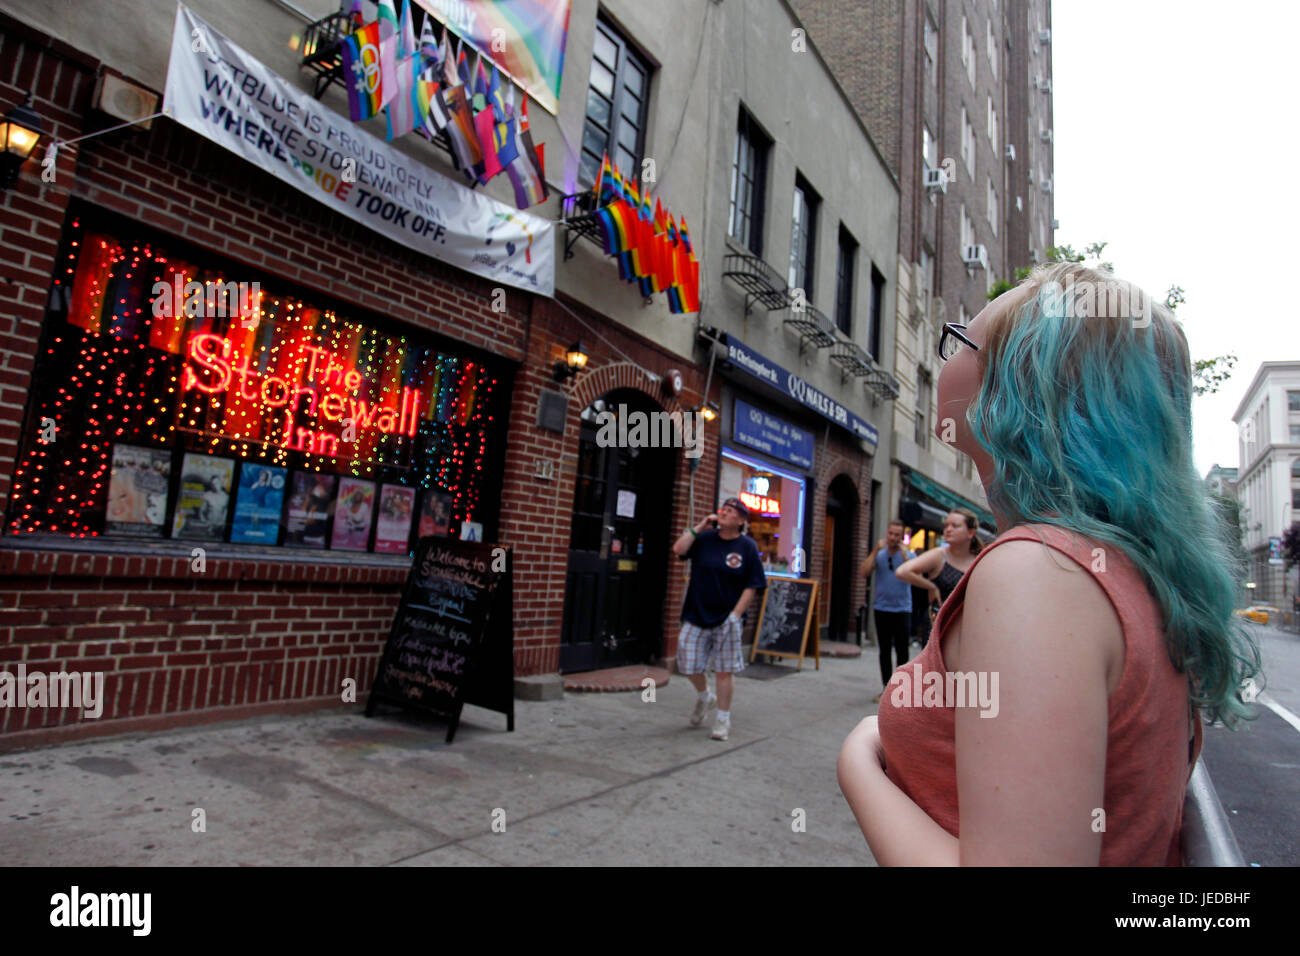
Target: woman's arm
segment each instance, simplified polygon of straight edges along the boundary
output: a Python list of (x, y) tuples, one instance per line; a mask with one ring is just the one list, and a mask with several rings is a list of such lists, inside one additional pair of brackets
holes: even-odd
[(934, 548), (917, 557), (904, 562), (895, 570), (895, 576), (912, 586), (932, 591), (937, 590), (936, 586), (925, 576), (936, 572), (943, 566), (943, 548)]
[(887, 777), (883, 768), (883, 752), (877, 727), (877, 717), (871, 716), (862, 721), (846, 739), (838, 758), (837, 775), (841, 789), (851, 807), (878, 864), (914, 866), (959, 866), (959, 842), (936, 823), (913, 801)]
[(1108, 734), (1108, 657), (1123, 649), (1122, 626), (1106, 594), (1089, 572), (1071, 562), (1060, 568), (1047, 547), (1034, 541), (1009, 541), (983, 559), (967, 585), (962, 617), (960, 663), (965, 673), (985, 674), (992, 702), (982, 717), (980, 708), (958, 708), (956, 716), (956, 758), (961, 827), (960, 856), (962, 865), (1098, 865), (1106, 808), (1103, 804)]

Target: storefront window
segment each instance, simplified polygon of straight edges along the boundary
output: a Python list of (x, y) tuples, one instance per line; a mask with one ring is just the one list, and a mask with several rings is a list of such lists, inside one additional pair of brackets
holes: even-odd
[(748, 534), (756, 541), (766, 573), (799, 577), (807, 571), (803, 521), (806, 480), (800, 476), (726, 449), (722, 453), (718, 505), (728, 498), (737, 497), (746, 504), (750, 512)]
[(268, 546), (406, 553), (417, 535), (480, 532), (484, 474), (495, 448), (496, 372), (485, 365), (343, 315), (266, 281), (249, 281), (195, 251), (148, 237), (142, 227), (99, 224), (73, 219), (56, 275), (6, 519), (11, 533), (182, 539)]

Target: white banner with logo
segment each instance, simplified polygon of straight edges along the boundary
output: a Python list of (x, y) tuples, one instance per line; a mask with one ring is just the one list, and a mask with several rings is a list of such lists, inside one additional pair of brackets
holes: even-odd
[(163, 113), (350, 218), (399, 243), (494, 282), (549, 296), (554, 292), (554, 223), (489, 198), (416, 162), (299, 90), (212, 28), (182, 4), (178, 6), (165, 90)]

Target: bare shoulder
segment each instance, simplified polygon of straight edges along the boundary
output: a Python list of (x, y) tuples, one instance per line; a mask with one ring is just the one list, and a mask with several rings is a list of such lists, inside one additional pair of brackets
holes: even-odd
[(1059, 646), (1061, 654), (1068, 656), (1081, 652), (1102, 654), (1109, 688), (1113, 692), (1122, 668), (1124, 649), (1122, 624), (1108, 596), (1092, 573), (1062, 553), (1038, 541), (1016, 539), (998, 546), (980, 560), (970, 573), (964, 605), (963, 624), (964, 643), (970, 643), (973, 633), (986, 630), (971, 625), (978, 618), (991, 625), (1004, 626), (1012, 619), (1039, 625), (1030, 631), (1045, 637), (1041, 644)]

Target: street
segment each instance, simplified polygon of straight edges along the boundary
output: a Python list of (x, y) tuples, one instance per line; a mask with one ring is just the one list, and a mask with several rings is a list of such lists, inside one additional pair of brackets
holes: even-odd
[(1257, 706), (1259, 720), (1232, 733), (1222, 727), (1206, 728), (1203, 757), (1247, 863), (1269, 866), (1294, 866), (1300, 863), (1300, 728), (1261, 703), (1270, 699), (1293, 715), (1300, 714), (1300, 636), (1270, 626), (1249, 624), (1250, 631), (1260, 645), (1265, 671), (1265, 689)]

